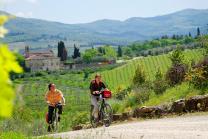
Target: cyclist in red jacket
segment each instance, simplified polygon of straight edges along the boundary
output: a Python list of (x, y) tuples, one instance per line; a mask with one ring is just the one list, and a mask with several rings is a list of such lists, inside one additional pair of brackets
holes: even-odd
[(91, 99), (91, 104), (94, 106), (92, 114), (96, 120), (97, 118), (98, 120), (98, 114), (99, 108), (98, 104), (99, 100), (99, 94), (102, 89), (106, 89), (107, 91), (106, 85), (102, 82), (101, 77), (101, 75), (100, 74), (96, 74), (95, 77), (95, 79), (91, 81), (90, 85)]

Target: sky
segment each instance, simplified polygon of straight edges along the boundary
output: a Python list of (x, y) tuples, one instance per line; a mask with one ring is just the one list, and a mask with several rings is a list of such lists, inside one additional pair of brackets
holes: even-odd
[(80, 23), (86, 23), (98, 20), (105, 19), (109, 19), (120, 20), (122, 21), (132, 17), (151, 17), (171, 13), (185, 9), (189, 8), (198, 9), (208, 9), (208, 0), (0, 0), (0, 10), (6, 11), (15, 15), (28, 18), (34, 18), (60, 22), (69, 24)]

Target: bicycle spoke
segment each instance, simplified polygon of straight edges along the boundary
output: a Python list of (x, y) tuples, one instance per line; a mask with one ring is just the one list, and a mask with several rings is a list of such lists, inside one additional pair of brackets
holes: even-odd
[(109, 104), (105, 104), (105, 105), (102, 111), (103, 113), (103, 119), (102, 119), (104, 124), (105, 124), (106, 127), (110, 126), (110, 125), (112, 121), (112, 110)]

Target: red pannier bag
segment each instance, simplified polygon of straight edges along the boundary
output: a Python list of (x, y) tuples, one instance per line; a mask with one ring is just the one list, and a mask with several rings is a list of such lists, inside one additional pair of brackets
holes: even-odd
[(108, 90), (107, 90), (103, 91), (102, 95), (103, 93), (103, 98), (111, 98), (112, 96), (112, 92)]

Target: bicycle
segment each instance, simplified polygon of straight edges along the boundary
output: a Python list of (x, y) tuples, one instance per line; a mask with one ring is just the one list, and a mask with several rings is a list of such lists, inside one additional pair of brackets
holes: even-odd
[(48, 126), (50, 126), (50, 130), (51, 128), (53, 132), (57, 132), (58, 131), (59, 123), (58, 117), (59, 117), (58, 111), (58, 107), (62, 106), (63, 105), (59, 103), (55, 105), (54, 111), (52, 117), (52, 123)]
[(102, 123), (106, 126), (104, 127), (109, 127), (112, 122), (112, 109), (110, 105), (106, 102), (106, 99), (111, 97), (111, 92), (109, 91), (102, 91), (98, 94), (100, 94), (99, 99), (101, 100), (100, 102), (101, 104), (99, 105), (98, 120), (94, 118), (93, 114), (92, 116), (94, 106), (92, 105), (91, 104), (90, 120), (92, 127), (95, 128), (97, 127), (100, 120), (102, 121)]

